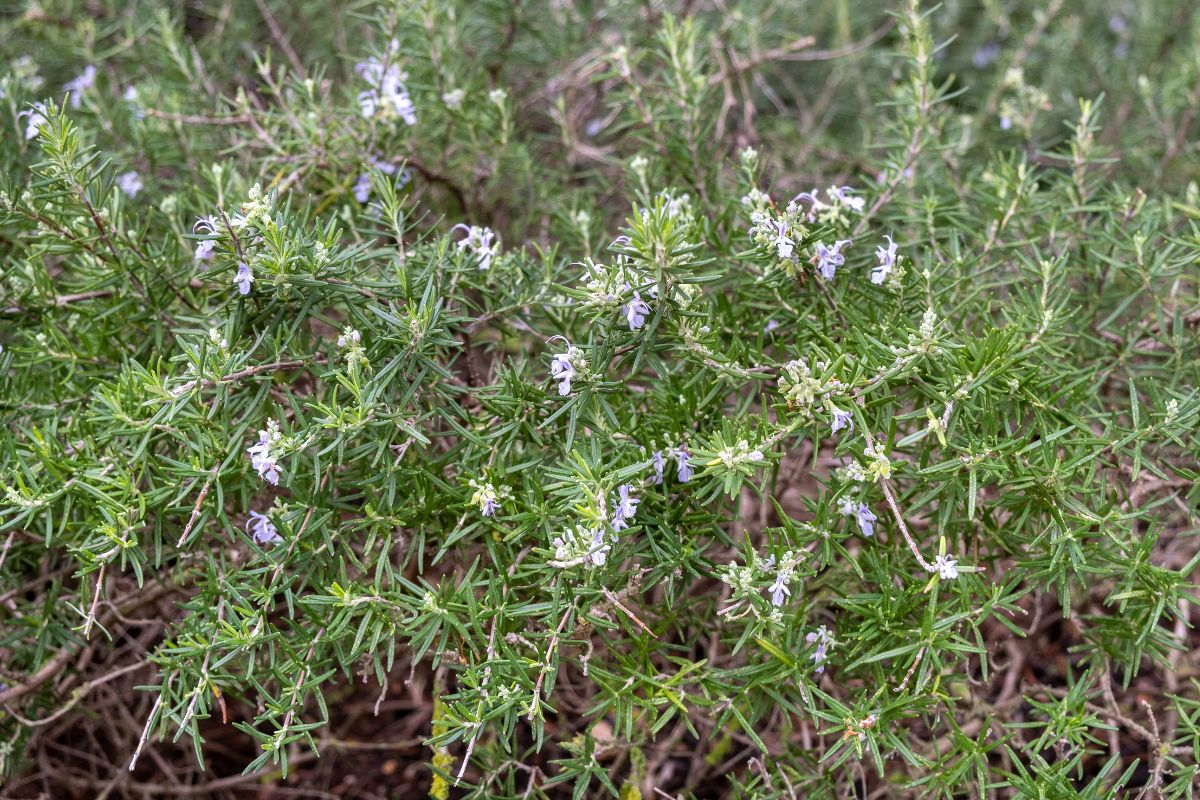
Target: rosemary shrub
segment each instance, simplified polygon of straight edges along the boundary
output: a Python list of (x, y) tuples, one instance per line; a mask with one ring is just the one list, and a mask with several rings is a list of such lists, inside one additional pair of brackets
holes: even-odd
[[(1200, 726), (1195, 635), (1200, 216), (1193, 128), (1196, 24), (1168, 3), (1065, 8), (1064, 4), (816, 5), (794, 18), (772, 3), (373, 3), (87, 4), (63, 1), (1, 20), (0, 246), (0, 774), (18, 797), (51, 785), (65, 796), (168, 796), (226, 774), (313, 788), (313, 760), (402, 722), (416, 769), (382, 782), (397, 797), (684, 797), (1193, 797)], [(75, 744), (92, 762), (50, 745), (92, 725)]]

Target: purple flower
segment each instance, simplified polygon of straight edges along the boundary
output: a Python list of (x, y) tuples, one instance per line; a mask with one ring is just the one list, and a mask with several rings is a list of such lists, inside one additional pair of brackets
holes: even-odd
[(818, 198), (818, 189), (814, 188), (809, 192), (802, 192), (794, 197), (789, 205), (796, 203), (798, 201), (807, 201), (810, 205), (810, 209), (807, 215), (808, 222), (814, 222), (820, 209), (826, 205)]
[(611, 549), (611, 543), (606, 542), (603, 531), (598, 527), (594, 532), (591, 548), (589, 552), (590, 558), (592, 562), (595, 566), (603, 566)]
[(618, 487), (618, 499), (615, 504), (616, 508), (613, 514), (612, 521), (613, 529), (619, 531), (628, 527), (628, 521), (634, 517), (639, 500), (630, 496), (633, 487), (630, 483)]
[(246, 524), (246, 528), (253, 528), (252, 534), (255, 542), (261, 545), (281, 543), (282, 538), (268, 516), (254, 511), (249, 511), (250, 517)]
[(640, 294), (634, 290), (633, 298), (626, 307), (625, 311), (625, 315), (629, 325), (630, 331), (640, 329), (644, 324), (647, 315), (651, 313), (651, 309), (647, 303), (641, 299)]
[(678, 466), (677, 477), (680, 482), (685, 483), (689, 481), (694, 475), (694, 471), (690, 464), (690, 455), (686, 449), (679, 447), (674, 450), (673, 455), (675, 456)]
[(260, 477), (273, 485), (277, 485), (281, 474), (281, 470), (270, 450), (270, 431), (260, 431), (260, 438), (258, 442), (246, 450), (251, 457), (252, 466), (259, 472)]
[(31, 104), (32, 108), (24, 110), (18, 114), (18, 118), (23, 117), (27, 117), (25, 135), (26, 141), (31, 140), (37, 136), (40, 130), (41, 126), (47, 123), (47, 107), (42, 103), (36, 102)]
[(865, 202), (864, 198), (851, 196), (854, 191), (851, 187), (845, 186), (834, 186), (829, 188), (828, 193), (843, 205), (857, 212), (862, 212)]
[(492, 229), (480, 226), (460, 224), (454, 226), (453, 231), (462, 230), (466, 232), (466, 237), (457, 242), (457, 247), (461, 250), (469, 250), (479, 260), (479, 270), (485, 270), (489, 269), (493, 257), (499, 254), (499, 242), (495, 241), (496, 235)]
[(865, 503), (856, 503), (852, 500), (847, 498), (839, 504), (839, 511), (846, 516), (854, 516), (863, 535), (869, 537), (873, 536), (874, 524), (877, 518)]
[(80, 108), (82, 100), (82, 94), (94, 85), (97, 71), (95, 65), (87, 65), (82, 73), (64, 85), (63, 90), (70, 93), (69, 103), (72, 108)]
[(871, 282), (880, 285), (895, 266), (897, 255), (897, 246), (890, 236), (885, 236), (889, 244), (886, 248), (882, 245), (878, 245), (876, 249), (876, 257), (879, 263), (871, 270)]
[(663, 451), (660, 450), (653, 453), (652, 458), (655, 474), (654, 485), (661, 485), (663, 482), (663, 476), (665, 465)]
[[(195, 251), (195, 259), (203, 262), (208, 261), (211, 257), (215, 244), (215, 240), (202, 240), (197, 243)], [(201, 268), (207, 270), (207, 265)]]
[(771, 601), (774, 606), (782, 606), (785, 602), (786, 597), (790, 596), (791, 592), (788, 583), (790, 579), (792, 570), (788, 568), (781, 567), (777, 573), (775, 581), (770, 588), (771, 596)]
[(358, 63), (355, 67), (356, 72), (370, 84), (370, 88), (359, 93), (358, 98), (362, 115), (368, 118), (375, 116), (380, 111), (398, 116), (409, 126), (415, 125), (417, 121), (414, 104), (404, 82), (407, 76), (396, 64), (386, 64), (377, 58), (373, 57)]
[(837, 268), (845, 264), (845, 258), (840, 251), (846, 245), (851, 244), (851, 240), (838, 240), (831, 246), (827, 246), (821, 242), (816, 245), (817, 254), (814, 260), (822, 277), (827, 280), (831, 280), (835, 278)]
[(831, 428), (831, 432), (835, 434), (839, 431), (848, 427), (852, 432), (854, 427), (853, 418), (851, 412), (834, 408), (832, 412), (833, 418)]
[(788, 227), (786, 222), (782, 220), (768, 219), (767, 223), (774, 231), (772, 238), (771, 244), (775, 246), (779, 258), (784, 259), (789, 259), (793, 256), (794, 242), (788, 235)]
[(370, 177), (368, 173), (362, 173), (355, 182), (353, 189), (354, 195), (357, 201), (364, 204), (368, 201), (370, 194)]
[(824, 663), (827, 659), (829, 646), (832, 644), (832, 638), (826, 627), (823, 624), (818, 630), (808, 633), (805, 638), (805, 641), (810, 644), (816, 643), (816, 647), (810, 658), (816, 666), (814, 670), (815, 673), (824, 673)]
[(560, 396), (565, 396), (571, 392), (571, 380), (576, 376), (576, 370), (572, 362), (573, 358), (582, 354), (578, 348), (568, 345), (566, 352), (554, 355), (551, 362), (550, 369), (552, 379), (559, 381), (558, 389)]
[(143, 187), (143, 182), (138, 172), (133, 170), (120, 174), (115, 179), (115, 184), (122, 192), (131, 198), (135, 197)]
[(1000, 54), (1000, 47), (998, 43), (994, 42), (988, 42), (975, 50), (972, 56), (972, 63), (974, 67), (981, 69), (986, 67), (998, 58)]
[(241, 295), (248, 295), (251, 290), (251, 283), (255, 280), (250, 267), (244, 262), (239, 262), (237, 272), (232, 282), (238, 286), (238, 290)]
[(861, 531), (864, 536), (869, 537), (873, 536), (874, 524), (877, 518), (865, 503), (860, 503), (856, 511), (856, 517)]

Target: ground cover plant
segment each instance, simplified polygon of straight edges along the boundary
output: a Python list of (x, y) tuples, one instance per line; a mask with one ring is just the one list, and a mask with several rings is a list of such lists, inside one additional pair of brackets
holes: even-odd
[(45, 1), (0, 10), (0, 797), (721, 798), (1193, 798), (1200, 783), (1200, 640), (1197, 636), (1200, 176), (1200, 19), (1192, 3), (837, 3), (453, 0), (335, 3)]

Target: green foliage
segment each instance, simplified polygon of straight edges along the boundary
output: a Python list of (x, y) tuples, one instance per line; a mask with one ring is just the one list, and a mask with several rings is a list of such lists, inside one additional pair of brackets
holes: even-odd
[[(1198, 23), (1168, 3), (1065, 8), (1063, 3), (949, 3), (944, 7), (810, 4), (794, 19), (783, 4), (410, 2), (182, 7), (54, 2), (1, 20), (0, 403), (0, 774), (15, 781), (35, 768), (34, 740), (55, 715), (103, 714), (96, 688), (146, 665), (117, 769), (172, 740), (205, 767), (213, 731), (236, 728), (245, 773), (293, 782), (309, 751), (326, 748), (358, 686), (383, 696), (406, 679), (425, 703), (423, 789), (435, 797), (848, 797), (872, 792), (932, 797), (1193, 797), (1200, 712), (1193, 658), (1200, 404), (1200, 201), (1192, 136)], [(1128, 699), (1140, 679), (1158, 687), (1144, 706)], [(136, 619), (169, 608), (153, 637)], [(88, 63), (97, 75), (59, 92)]]

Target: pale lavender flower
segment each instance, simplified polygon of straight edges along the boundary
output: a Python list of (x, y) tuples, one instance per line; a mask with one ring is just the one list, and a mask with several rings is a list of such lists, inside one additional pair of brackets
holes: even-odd
[(571, 381), (577, 373), (572, 362), (572, 356), (581, 351), (569, 345), (567, 351), (553, 356), (550, 367), (552, 380), (559, 381), (558, 391), (561, 396), (565, 396), (571, 392)]
[(686, 483), (694, 476), (694, 470), (690, 464), (690, 455), (686, 449), (679, 447), (673, 451), (678, 466), (677, 477), (680, 482)]
[(642, 299), (636, 290), (633, 294), (633, 299), (627, 304), (625, 311), (625, 315), (631, 332), (641, 328), (645, 323), (646, 316), (651, 313), (651, 307)]
[(769, 334), (781, 326), (781, 323), (773, 319), (769, 319), (763, 329), (764, 334)]
[(959, 577), (959, 571), (957, 567), (957, 559), (949, 557), (945, 555), (938, 555), (935, 560), (932, 571), (936, 572), (942, 579), (951, 580)]
[(594, 532), (592, 544), (589, 554), (590, 558), (594, 566), (603, 566), (611, 549), (611, 544), (604, 538), (604, 532), (598, 528)]
[(665, 461), (663, 451), (659, 450), (654, 452), (652, 456), (653, 465), (655, 472), (655, 477), (654, 481), (655, 485), (661, 485), (663, 481), (665, 465)]
[(972, 63), (974, 67), (981, 69), (986, 67), (996, 60), (1000, 54), (1000, 47), (998, 43), (994, 42), (988, 42), (974, 51), (972, 58)]
[[(201, 261), (207, 261), (211, 258), (216, 242), (213, 240), (202, 240), (197, 243), (195, 251), (195, 259)], [(207, 265), (200, 267), (202, 271), (207, 269)]]
[(217, 231), (217, 224), (215, 219), (212, 215), (198, 217), (196, 222), (193, 226), (193, 233), (198, 233), (215, 234)]
[(873, 536), (874, 524), (877, 518), (865, 503), (858, 503), (848, 498), (839, 503), (839, 511), (846, 516), (854, 516), (863, 535), (869, 537)]
[(25, 137), (27, 141), (37, 137), (42, 126), (48, 122), (46, 115), (48, 112), (46, 106), (42, 103), (36, 102), (31, 104), (32, 108), (23, 111), (18, 114), (18, 118), (25, 116), (26, 120)]
[(372, 157), (369, 163), (371, 167), (377, 169), (387, 175), (391, 175), (395, 174), (398, 168), (397, 165), (384, 161), (377, 157)]
[(631, 497), (633, 487), (630, 483), (618, 487), (618, 500), (614, 503), (615, 509), (612, 519), (612, 526), (614, 530), (622, 530), (628, 527), (629, 522), (635, 515), (639, 499)]
[(246, 451), (250, 455), (253, 468), (257, 470), (261, 478), (274, 485), (278, 485), (281, 470), (271, 452), (270, 431), (260, 431), (260, 440)]
[(863, 535), (867, 537), (873, 536), (874, 524), (877, 518), (865, 503), (860, 503), (856, 511), (856, 516), (858, 524)]
[(777, 573), (775, 580), (769, 590), (771, 593), (771, 603), (775, 606), (782, 606), (791, 593), (788, 583), (790, 579), (792, 570), (790, 567), (785, 567), (781, 566)]
[(366, 203), (370, 195), (370, 177), (368, 173), (362, 173), (355, 182), (353, 189), (354, 196), (359, 203)]
[(237, 272), (232, 282), (237, 285), (240, 295), (248, 295), (251, 290), (251, 284), (255, 279), (249, 266), (244, 262), (239, 262)]
[(83, 93), (94, 86), (97, 71), (95, 65), (87, 65), (82, 73), (64, 85), (63, 90), (70, 93), (69, 103), (72, 108), (78, 108), (81, 106)]
[(829, 646), (832, 642), (832, 638), (826, 627), (823, 624), (818, 630), (808, 633), (805, 637), (805, 641), (810, 644), (816, 643), (816, 647), (810, 658), (815, 665), (814, 673), (824, 673), (824, 663), (827, 659)]
[(115, 177), (115, 185), (125, 194), (133, 199), (141, 190), (144, 186), (143, 182), (139, 174), (136, 170), (130, 170)]
[(788, 227), (786, 221), (773, 219), (769, 219), (765, 221), (774, 230), (771, 243), (776, 249), (779, 258), (784, 259), (788, 259), (792, 258), (795, 243), (788, 235)]
[(375, 116), (380, 110), (392, 112), (410, 126), (415, 125), (417, 121), (414, 104), (404, 82), (407, 76), (396, 64), (386, 64), (377, 58), (373, 57), (358, 63), (355, 67), (356, 72), (370, 84), (370, 88), (359, 93), (358, 98), (362, 115), (369, 118)]
[(489, 269), (492, 259), (499, 254), (499, 243), (493, 230), (487, 227), (459, 224), (454, 226), (453, 231), (462, 230), (466, 232), (466, 237), (458, 241), (457, 245), (460, 250), (468, 250), (478, 259), (480, 271)]
[(831, 246), (827, 246), (823, 243), (817, 243), (815, 260), (819, 272), (824, 279), (832, 281), (835, 277), (837, 268), (845, 264), (845, 258), (840, 251), (844, 246), (851, 244), (851, 240), (838, 240)]
[(246, 524), (246, 528), (252, 528), (252, 535), (255, 542), (261, 545), (278, 543), (283, 541), (276, 528), (270, 520), (268, 516), (254, 511), (249, 511), (250, 517)]
[(136, 86), (131, 85), (126, 87), (123, 93), (123, 100), (130, 106), (135, 120), (143, 120), (146, 114), (145, 109), (139, 104), (139, 92)]
[(831, 432), (835, 434), (841, 430), (848, 427), (850, 431), (853, 431), (854, 424), (851, 412), (834, 408), (832, 412), (833, 418), (831, 426)]
[(875, 254), (879, 264), (871, 269), (871, 282), (878, 285), (882, 283), (895, 266), (897, 257), (897, 245), (890, 236), (885, 236), (888, 242), (888, 246), (878, 245)]
[(795, 196), (788, 205), (794, 204), (798, 201), (807, 201), (810, 205), (810, 209), (807, 214), (807, 218), (810, 223), (815, 221), (819, 212), (825, 205), (818, 197), (818, 189), (814, 188), (809, 192), (803, 192)]
[(856, 197), (852, 196), (855, 190), (847, 186), (834, 186), (829, 188), (828, 193), (837, 199), (840, 203), (856, 212), (862, 212), (865, 204), (865, 199), (861, 197)]

